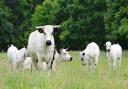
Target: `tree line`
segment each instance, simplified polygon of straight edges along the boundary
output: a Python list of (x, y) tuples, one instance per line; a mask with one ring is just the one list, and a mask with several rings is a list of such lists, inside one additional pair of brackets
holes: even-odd
[(35, 26), (51, 24), (56, 25), (60, 24), (61, 25), (61, 29), (59, 31), (55, 36), (55, 40), (57, 48), (62, 47), (68, 47), (73, 50), (79, 50), (85, 48), (85, 47), (88, 43), (93, 41), (95, 42), (102, 48), (104, 43), (108, 40), (112, 41), (112, 43), (119, 43), (124, 49), (128, 48), (128, 1), (126, 0), (0, 0), (0, 50), (7, 50), (8, 46), (11, 44), (13, 44), (20, 48), (27, 45), (28, 38), (30, 33), (35, 30)]

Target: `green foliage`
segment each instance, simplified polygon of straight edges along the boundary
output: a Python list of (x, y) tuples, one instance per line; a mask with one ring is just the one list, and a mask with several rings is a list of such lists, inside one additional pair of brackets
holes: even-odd
[(124, 0), (120, 1), (119, 0), (115, 1), (107, 0), (107, 10), (104, 17), (106, 18), (104, 18), (105, 22), (105, 28), (107, 33), (106, 35), (106, 39), (109, 40), (110, 40), (121, 43), (124, 48), (125, 48), (127, 44), (126, 41), (128, 41), (128, 36), (127, 38), (128, 31), (127, 24), (128, 26), (127, 22), (128, 24), (128, 7), (127, 5), (128, 1)]
[(113, 42), (113, 43), (117, 42), (121, 44), (124, 48), (128, 48), (128, 42), (127, 44), (128, 38), (128, 5), (127, 7), (128, 1), (124, 0), (119, 1), (119, 0), (115, 1), (111, 0), (1, 0), (0, 3), (0, 41), (0, 47), (1, 51), (2, 49), (6, 50), (8, 45), (13, 44), (14, 44), (19, 48), (24, 47), (22, 46), (27, 46), (27, 42), (29, 34), (34, 30), (35, 26), (42, 25), (52, 24), (53, 25), (61, 25), (61, 28), (59, 32), (55, 36), (55, 42), (57, 47), (70, 47), (70, 49), (83, 49), (90, 42), (94, 41), (99, 44), (98, 45), (102, 47), (105, 42), (105, 41), (109, 40)]
[(12, 21), (11, 23), (12, 17), (11, 10), (7, 7), (5, 5), (3, 0), (1, 0), (0, 3), (0, 46), (1, 50), (4, 50), (6, 46), (6, 49), (9, 43), (9, 40), (11, 36), (11, 31), (12, 33), (13, 26)]
[[(2, 19), (7, 22), (4, 23), (7, 23), (8, 21), (8, 24), (3, 24), (3, 25), (2, 29), (8, 31), (8, 33), (4, 31), (2, 34), (3, 35), (6, 36), (2, 38), (2, 40), (5, 40), (1, 43), (2, 47), (1, 45), (0, 49), (4, 48), (2, 49), (7, 49), (7, 46), (11, 44), (13, 44), (17, 46), (19, 48), (24, 47), (22, 46), (27, 46), (27, 41), (30, 31), (28, 30), (30, 30), (32, 26), (31, 25), (31, 14), (33, 13), (35, 5), (36, 5), (41, 2), (39, 1), (41, 0), (5, 0), (1, 2), (0, 2), (3, 6), (4, 7), (9, 8), (7, 9), (2, 9), (1, 13), (3, 13), (7, 12), (5, 16), (7, 17), (1, 19), (0, 17), (0, 21), (2, 21)], [(5, 43), (4, 45), (4, 41), (6, 41)], [(8, 37), (6, 37), (7, 34)], [(9, 22), (8, 20), (9, 17)]]
[[(105, 5), (105, 1), (82, 1), (78, 0), (74, 1), (66, 1), (60, 0), (60, 7), (64, 9), (60, 9), (59, 13), (62, 12), (63, 12), (64, 16), (66, 13), (68, 17), (64, 19), (66, 20), (64, 22), (62, 18), (62, 20), (61, 24), (63, 25), (62, 29), (67, 30), (69, 31), (64, 31), (60, 36), (64, 38), (64, 43), (67, 43), (71, 48), (72, 49), (77, 49), (84, 48), (89, 42), (93, 41), (97, 42), (98, 40), (102, 41), (104, 37), (103, 36), (105, 33), (104, 24), (104, 20), (103, 13), (106, 8)], [(97, 38), (96, 39), (95, 34), (97, 34)], [(62, 3), (66, 3), (66, 5), (64, 4)], [(99, 44), (101, 44), (100, 41)], [(78, 46), (79, 44), (80, 46), (80, 47)], [(99, 5), (100, 3), (100, 7)], [(67, 34), (64, 34), (65, 33)]]
[(37, 8), (36, 6), (35, 11), (32, 17), (32, 25), (35, 26), (41, 25), (54, 24), (54, 23), (56, 16), (57, 11), (58, 13), (59, 6), (57, 0), (46, 0), (41, 4), (43, 5), (37, 5)]

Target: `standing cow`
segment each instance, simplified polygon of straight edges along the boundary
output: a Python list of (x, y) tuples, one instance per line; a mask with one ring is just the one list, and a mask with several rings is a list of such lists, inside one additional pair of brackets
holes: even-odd
[(119, 69), (121, 65), (122, 53), (122, 47), (118, 44), (112, 44), (110, 43), (112, 42), (108, 41), (105, 43), (107, 53), (106, 51), (106, 53), (108, 61), (109, 67), (110, 70), (112, 66), (114, 70), (119, 70)]
[[(57, 30), (61, 27), (59, 26), (45, 25), (47, 26), (40, 26), (36, 27), (37, 30), (31, 33), (29, 37), (28, 44), (28, 50), (33, 61), (36, 67), (37, 70), (38, 68), (37, 66), (43, 63), (44, 62), (46, 63), (48, 68), (51, 69), (51, 63), (53, 56), (55, 45), (54, 41), (54, 37), (53, 36), (56, 31), (57, 33)], [(36, 62), (38, 59), (38, 63)]]

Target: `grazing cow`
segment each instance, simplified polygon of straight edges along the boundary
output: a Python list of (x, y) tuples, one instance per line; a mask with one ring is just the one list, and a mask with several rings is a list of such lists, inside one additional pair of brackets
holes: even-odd
[(88, 64), (90, 65), (91, 69), (94, 69), (95, 71), (96, 67), (100, 53), (100, 51), (99, 46), (94, 42), (90, 42), (92, 43), (89, 43), (84, 51), (80, 53), (81, 57), (81, 60), (83, 65)]
[(107, 53), (106, 51), (106, 53), (108, 61), (109, 66), (110, 70), (113, 65), (114, 70), (117, 70), (119, 66), (120, 68), (121, 64), (122, 52), (122, 49), (120, 45), (118, 44), (114, 44), (112, 45), (110, 41), (107, 41), (105, 44)]
[[(45, 26), (40, 26), (36, 27), (37, 30), (31, 33), (29, 37), (28, 44), (28, 50), (33, 61), (36, 67), (36, 69), (38, 69), (37, 67), (44, 62), (46, 63), (49, 69), (52, 67), (50, 67), (53, 56), (51, 55), (53, 55), (55, 46), (53, 34), (57, 31), (60, 26), (57, 26), (47, 25)], [(38, 60), (38, 63), (36, 63), (36, 60)]]

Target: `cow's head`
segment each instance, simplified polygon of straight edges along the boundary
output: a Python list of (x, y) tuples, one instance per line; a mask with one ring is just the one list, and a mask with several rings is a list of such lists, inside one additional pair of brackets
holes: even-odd
[(86, 52), (86, 50), (82, 51), (84, 52), (80, 52), (80, 54), (81, 60), (83, 65), (87, 64), (89, 61), (89, 56)]
[(72, 61), (72, 57), (67, 51), (67, 49), (60, 49), (58, 52), (61, 59), (67, 61)]
[(53, 35), (57, 32), (60, 27), (59, 25), (57, 26), (48, 25), (44, 26), (39, 26), (35, 28), (37, 29), (39, 33), (43, 34), (44, 44), (45, 42), (46, 46), (52, 46), (50, 45), (54, 44), (54, 39)]
[(105, 43), (106, 49), (109, 53), (111, 47), (111, 43), (112, 42), (108, 41)]

